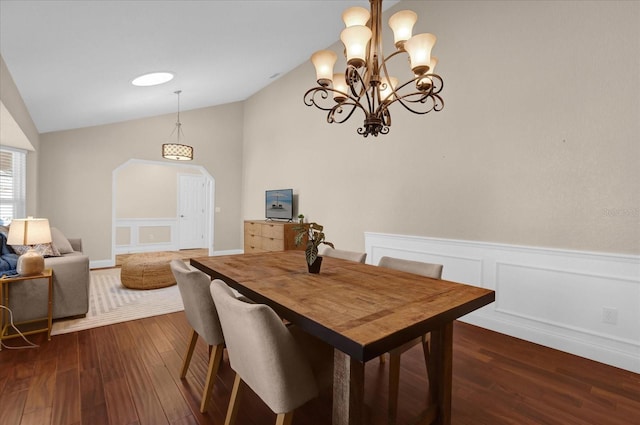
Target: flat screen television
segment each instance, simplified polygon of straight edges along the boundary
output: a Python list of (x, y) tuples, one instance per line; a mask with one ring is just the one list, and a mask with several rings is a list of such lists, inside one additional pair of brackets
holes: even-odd
[(265, 199), (265, 215), (267, 219), (293, 220), (293, 189), (281, 189), (279, 190), (266, 190)]

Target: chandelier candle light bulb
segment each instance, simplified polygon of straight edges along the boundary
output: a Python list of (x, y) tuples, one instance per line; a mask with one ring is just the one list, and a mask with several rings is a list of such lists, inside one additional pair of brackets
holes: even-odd
[(333, 96), (335, 101), (340, 102), (344, 101), (347, 97), (346, 93), (348, 92), (348, 86), (345, 78), (345, 74), (341, 73), (333, 74), (333, 87), (334, 91)]
[(417, 75), (423, 75), (429, 72), (431, 60), (431, 51), (436, 41), (436, 36), (432, 34), (426, 33), (424, 34), (419, 34), (412, 37), (404, 43), (404, 47), (410, 57), (412, 71)]
[(321, 86), (327, 86), (331, 83), (334, 66), (337, 60), (337, 54), (330, 50), (323, 50), (316, 52), (312, 55), (311, 60), (316, 69), (317, 81)]
[(366, 26), (371, 16), (370, 12), (366, 9), (362, 7), (350, 7), (343, 12), (342, 17), (345, 27), (358, 26)]
[[(409, 10), (400, 11), (391, 16), (388, 23), (394, 34), (395, 51), (385, 58), (382, 48), (382, 0), (370, 0), (370, 12), (360, 7), (349, 8), (341, 15), (346, 27), (341, 31), (340, 38), (344, 45), (346, 68), (344, 73), (334, 73), (333, 68), (337, 60), (336, 52), (324, 50), (314, 53), (311, 58), (316, 70), (317, 86), (310, 89), (303, 95), (306, 106), (314, 106), (327, 112), (327, 123), (344, 123), (359, 109), (364, 115), (364, 124), (356, 131), (365, 137), (388, 133), (391, 122), (390, 105), (398, 104), (413, 113), (422, 115), (443, 109), (445, 103), (440, 95), (443, 87), (443, 79), (433, 71), (438, 60), (430, 55), (437, 38), (429, 33), (412, 35), (414, 25), (417, 21), (417, 14)], [(387, 75), (387, 62), (400, 54), (408, 56), (410, 66), (407, 70), (408, 77), (403, 84), (398, 76)]]
[(372, 36), (372, 32), (368, 27), (361, 25), (355, 25), (346, 28), (342, 31), (340, 37), (346, 49), (347, 63), (357, 68), (364, 66), (366, 62), (367, 46)]
[(405, 41), (411, 38), (413, 29), (418, 17), (416, 13), (410, 10), (405, 10), (394, 13), (389, 20), (389, 27), (393, 30), (394, 36), (394, 42), (397, 49), (402, 49)]

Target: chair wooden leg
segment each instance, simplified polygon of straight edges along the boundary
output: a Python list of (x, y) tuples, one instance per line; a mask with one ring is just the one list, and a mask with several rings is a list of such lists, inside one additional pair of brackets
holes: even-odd
[(388, 421), (389, 425), (392, 425), (396, 423), (398, 404), (399, 390), (400, 368), (400, 352), (389, 352), (389, 382), (388, 405)]
[(385, 354), (383, 354), (379, 356), (379, 358), (380, 364), (384, 364), (385, 362)]
[(213, 346), (213, 350), (210, 354), (208, 369), (204, 390), (201, 402), (200, 411), (202, 413), (206, 412), (210, 403), (212, 387), (213, 387), (222, 358), (224, 349), (224, 344), (221, 344)]
[(184, 378), (186, 375), (196, 344), (198, 337), (198, 335), (196, 331), (192, 329), (191, 337), (183, 363), (180, 375), (180, 378)]
[(236, 372), (234, 383), (225, 421), (225, 425), (234, 425), (235, 423), (239, 407), (238, 399), (242, 390), (245, 385), (240, 376)]
[(291, 425), (293, 417), (293, 411), (289, 411), (291, 412), (282, 413), (277, 415), (276, 424), (277, 425)]

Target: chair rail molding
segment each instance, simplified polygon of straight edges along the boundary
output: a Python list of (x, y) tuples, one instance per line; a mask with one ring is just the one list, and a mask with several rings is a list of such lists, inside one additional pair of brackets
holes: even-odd
[(640, 256), (557, 249), (415, 236), (365, 232), (365, 247), (367, 254), (367, 263), (377, 265), (380, 258), (386, 256), (443, 264), (443, 279), (496, 290), (496, 302), (465, 316), (461, 320), (502, 333), (635, 372), (640, 374)]

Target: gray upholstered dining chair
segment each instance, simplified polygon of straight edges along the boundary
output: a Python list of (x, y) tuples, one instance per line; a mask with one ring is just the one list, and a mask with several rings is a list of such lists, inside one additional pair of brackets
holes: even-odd
[(223, 357), (224, 345), (224, 339), (215, 305), (211, 297), (209, 288), (211, 281), (210, 277), (199, 270), (191, 269), (184, 261), (175, 259), (170, 262), (170, 266), (177, 283), (182, 298), (187, 319), (192, 328), (191, 336), (180, 374), (180, 378), (185, 378), (199, 335), (209, 346), (210, 356), (205, 384), (200, 407), (200, 412), (204, 413), (209, 405), (211, 392), (219, 366)]
[[(429, 333), (406, 343), (401, 346), (396, 348), (389, 352), (390, 357), (389, 372), (389, 423), (393, 425), (396, 421), (398, 403), (399, 387), (400, 363), (400, 357), (404, 352), (418, 344), (422, 344), (427, 372), (428, 376), (430, 367), (429, 362)], [(378, 266), (385, 267), (436, 279), (441, 279), (443, 267), (443, 265), (394, 258), (384, 256), (379, 261)]]
[(336, 249), (330, 247), (326, 247), (321, 255), (324, 256), (338, 258), (346, 260), (364, 263), (366, 259), (367, 253), (363, 253), (359, 252)]
[(225, 425), (234, 425), (239, 407), (238, 397), (247, 384), (277, 416), (276, 425), (286, 425), (291, 423), (294, 410), (319, 394), (319, 389), (332, 379), (333, 350), (330, 346), (293, 326), (286, 326), (274, 311), (268, 305), (247, 303), (234, 297), (232, 291), (222, 280), (216, 279), (211, 283), (210, 290), (218, 312), (225, 337), (231, 367), (236, 373), (234, 384), (226, 416)]

